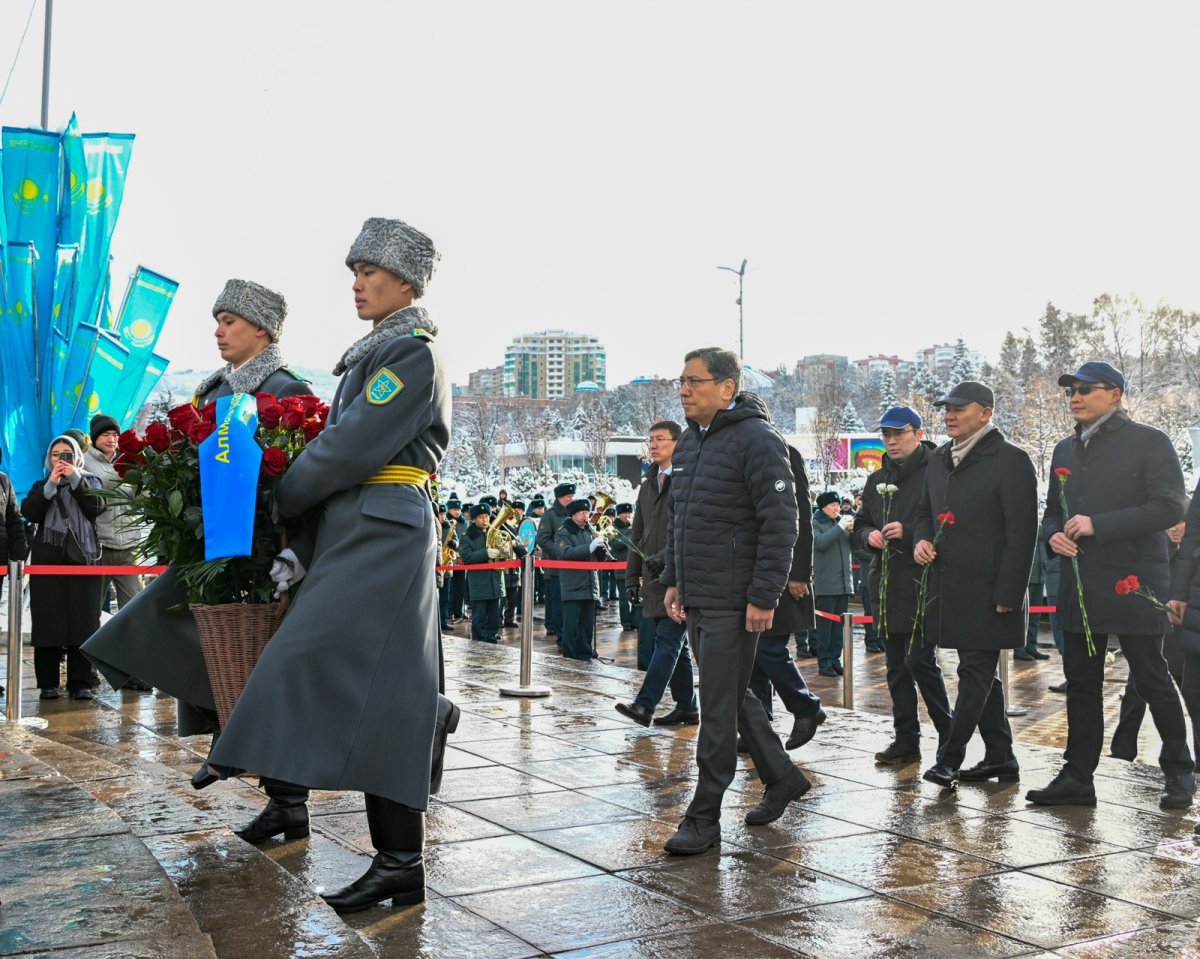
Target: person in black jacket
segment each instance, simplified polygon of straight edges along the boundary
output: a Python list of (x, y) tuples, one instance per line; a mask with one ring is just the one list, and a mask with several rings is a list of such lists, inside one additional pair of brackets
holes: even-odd
[[(868, 478), (853, 530), (854, 544), (871, 556), (868, 587), (876, 622), (876, 634), (885, 646), (887, 681), (892, 701), (895, 738), (889, 746), (875, 755), (876, 762), (891, 765), (917, 761), (921, 758), (918, 688), (940, 738), (949, 732), (951, 713), (944, 678), (936, 659), (936, 645), (927, 639), (914, 645), (911, 641), (917, 605), (917, 584), (922, 569), (912, 556), (914, 524), (923, 492), (926, 467), (932, 444), (923, 440), (922, 418), (912, 409), (900, 406), (886, 410), (879, 424), (886, 452), (880, 468)], [(886, 611), (882, 611), (882, 552), (887, 546), (889, 573), (886, 600)]]
[[(505, 582), (504, 571), (495, 569), (472, 569), (467, 571), (468, 584), (471, 597), (471, 639), (493, 644), (497, 643), (501, 620), (500, 610), (505, 596)], [(466, 565), (486, 564), (500, 559), (498, 550), (487, 547), (487, 539), (491, 516), (491, 508), (485, 503), (481, 502), (470, 509), (472, 524), (460, 546), (461, 560)]]
[(771, 424), (764, 404), (755, 394), (739, 392), (743, 365), (737, 355), (714, 347), (687, 353), (680, 383), (680, 399), (689, 424), (674, 451), (665, 569), (659, 581), (667, 588), (663, 602), (675, 622), (685, 622), (701, 672), (701, 720), (696, 753), (699, 775), (695, 793), (678, 831), (663, 846), (671, 854), (698, 854), (720, 843), (720, 804), (737, 768), (737, 734), (741, 734), (766, 791), (761, 803), (744, 817), (748, 825), (764, 825), (780, 817), (790, 802), (807, 792), (811, 784), (785, 752), (756, 696), (747, 694), (759, 634), (771, 628), (776, 608), (787, 583), (799, 527), (794, 482), (785, 442)]
[[(0, 562), (6, 570), (9, 562), (20, 562), (25, 560), (28, 554), (28, 544), (18, 502), (9, 477), (0, 471), (0, 507), (3, 511), (4, 521), (0, 529)], [(13, 602), (12, 586), (10, 582), (9, 602)], [(4, 694), (5, 690), (4, 686), (0, 684), (0, 695)], [(18, 587), (16, 601), (20, 602), (20, 591)]]
[[(924, 779), (946, 787), (961, 779), (1014, 781), (1020, 776), (997, 668), (1002, 650), (1023, 647), (1025, 631), (1024, 607), (1037, 532), (1038, 503), (1035, 472), (1027, 453), (1007, 442), (992, 422), (993, 396), (990, 387), (975, 381), (963, 381), (935, 404), (944, 407), (945, 431), (951, 440), (928, 457), (922, 498), (916, 515), (914, 559), (921, 565), (932, 565), (921, 641), (959, 650), (958, 691), (949, 729), (940, 746), (935, 765), (925, 772)], [(959, 773), (968, 742), (978, 728), (986, 751), (982, 763)], [(938, 529), (944, 531), (935, 547)]]
[[(620, 503), (615, 508), (614, 528), (616, 532), (609, 544), (609, 550), (614, 561), (628, 563), (632, 530), (633, 503)], [(620, 621), (624, 632), (638, 629), (635, 609), (631, 604), (623, 582), (624, 576), (620, 571), (607, 571), (620, 577), (622, 581), (618, 593)]]
[(749, 686), (752, 693), (761, 701), (769, 719), (773, 718), (773, 689), (778, 691), (784, 706), (793, 715), (793, 728), (784, 746), (788, 750), (799, 748), (811, 740), (817, 729), (827, 718), (821, 706), (821, 700), (807, 686), (787, 648), (790, 635), (811, 629), (815, 623), (812, 586), (813, 544), (812, 516), (808, 506), (808, 484), (803, 457), (794, 447), (788, 446), (788, 454), (795, 482), (799, 531), (794, 547), (787, 585), (781, 596), (771, 627), (760, 635)]
[[(1155, 428), (1132, 422), (1120, 407), (1126, 379), (1107, 362), (1090, 361), (1059, 379), (1069, 398), (1070, 412), (1076, 423), (1074, 434), (1056, 444), (1051, 463), (1056, 486), (1063, 482), (1069, 515), (1064, 515), (1057, 489), (1052, 489), (1043, 518), (1041, 538), (1060, 559), (1060, 584), (1056, 603), (1064, 634), (1063, 664), (1067, 682), (1068, 733), (1064, 767), (1047, 787), (1029, 791), (1027, 800), (1045, 805), (1096, 805), (1093, 777), (1104, 741), (1103, 694), (1104, 663), (1108, 635), (1116, 633), (1139, 695), (1146, 701), (1162, 740), (1160, 763), (1166, 778), (1159, 804), (1164, 808), (1187, 809), (1195, 793), (1194, 762), (1188, 746), (1185, 718), (1162, 652), (1168, 617), (1142, 596), (1118, 595), (1115, 584), (1134, 574), (1142, 588), (1165, 600), (1170, 589), (1171, 577), (1166, 531), (1183, 517), (1185, 493), (1180, 463), (1168, 436)], [(1095, 649), (1089, 654), (1072, 559), (1077, 560), (1087, 618)]]
[[(594, 645), (596, 603), (600, 597), (597, 571), (587, 570), (562, 569), (558, 577), (562, 608), (561, 648), (565, 657), (586, 662), (597, 657)], [(588, 500), (575, 500), (564, 507), (568, 519), (555, 534), (554, 549), (558, 559), (575, 562), (603, 562), (609, 559), (604, 537), (588, 522), (592, 507)]]
[[(566, 506), (574, 500), (576, 488), (575, 483), (563, 482), (554, 487), (555, 503), (541, 515), (535, 542), (543, 559), (553, 560), (560, 559), (555, 547), (555, 536), (567, 521)], [(562, 636), (563, 622), (561, 588), (559, 571), (555, 569), (545, 569), (545, 597), (544, 626), (546, 634), (557, 637), (559, 649), (563, 649)]]
[[(1200, 744), (1200, 485), (1191, 497), (1187, 515), (1185, 532), (1176, 557), (1172, 564), (1172, 578), (1168, 604), (1170, 621), (1177, 626), (1178, 648), (1182, 660), (1179, 681), (1179, 687), (1193, 724), (1194, 741)], [(1200, 823), (1195, 831), (1200, 834)]]

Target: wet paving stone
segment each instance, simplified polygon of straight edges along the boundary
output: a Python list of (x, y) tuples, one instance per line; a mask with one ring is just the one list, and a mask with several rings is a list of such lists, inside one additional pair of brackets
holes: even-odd
[(1200, 954), (1200, 924), (1192, 922), (1167, 925), (1118, 936), (1110, 937), (1059, 949), (1055, 954), (1073, 959), (1163, 959), (1167, 957), (1180, 957), (1184, 959), (1193, 959)]
[(722, 811), (722, 839), (724, 843), (738, 846), (746, 849), (768, 851), (773, 855), (779, 855), (776, 850), (818, 840), (849, 836), (866, 836), (870, 831), (865, 827), (792, 806), (783, 817), (765, 826), (747, 826), (744, 821), (744, 814), (757, 803), (748, 798), (744, 803), (730, 808), (728, 802)]
[(443, 802), (456, 803), (480, 799), (551, 792), (559, 791), (562, 787), (519, 771), (505, 767), (488, 769), (487, 776), (482, 776), (475, 770), (445, 770), (438, 798)]
[(1005, 872), (957, 883), (945, 883), (894, 890), (890, 895), (924, 909), (941, 913), (1041, 947), (1051, 949), (1100, 937), (1168, 923), (1172, 916), (1021, 872)]
[(575, 789), (590, 786), (600, 786), (641, 782), (653, 782), (662, 779), (662, 772), (608, 755), (598, 754), (592, 756), (517, 764), (513, 767), (540, 779), (567, 788)]
[(557, 959), (711, 959), (716, 956), (725, 959), (793, 959), (798, 953), (779, 944), (765, 940), (747, 929), (734, 925), (721, 924), (654, 937), (644, 937), (556, 954)]
[[(480, 769), (495, 765), (495, 762), (461, 748), (449, 746), (445, 749), (443, 768), (448, 770), (453, 769)], [(497, 742), (510, 742), (513, 740), (501, 740)]]
[(1188, 919), (1200, 916), (1200, 868), (1180, 861), (1135, 852), (1118, 854), (1037, 867), (1028, 871), (1033, 874)]
[(532, 836), (537, 841), (569, 854), (610, 872), (633, 868), (659, 862), (668, 857), (662, 846), (676, 831), (677, 826), (639, 816), (638, 818), (535, 832)]
[(541, 951), (489, 921), (448, 900), (434, 897), (422, 905), (398, 908), (383, 906), (343, 917), (345, 922), (382, 957), (390, 959), (521, 959), (544, 955)]
[(0, 845), (15, 843), (95, 835), (108, 835), (129, 832), (128, 827), (111, 809), (99, 803), (82, 787), (60, 780), (25, 780), (0, 782)]
[(443, 896), (456, 896), (521, 886), (534, 886), (545, 883), (598, 875), (599, 871), (586, 863), (522, 836), (511, 835), (499, 837), (429, 846), (425, 855), (427, 886)]
[(809, 810), (873, 829), (885, 829), (922, 803), (922, 798), (914, 793), (898, 790), (865, 788), (847, 793), (839, 792), (828, 792), (823, 796), (815, 790), (804, 801), (804, 807)]
[(473, 742), (501, 739), (515, 738), (521, 735), (520, 719), (507, 718), (503, 721), (475, 716), (464, 712), (455, 733), (449, 738), (449, 743), (457, 747)]
[[(491, 822), (441, 803), (432, 803), (426, 817), (426, 842), (431, 845), (448, 842), (458, 842), (507, 835), (509, 831)], [(365, 852), (374, 853), (365, 812), (313, 816), (313, 824), (341, 841)]]
[(344, 887), (359, 877), (371, 865), (373, 850), (356, 850), (315, 830), (307, 839), (294, 841), (277, 841), (257, 848), (266, 856), (315, 893), (328, 893)]
[(26, 779), (63, 779), (54, 769), (37, 759), (17, 749), (0, 737), (0, 781), (8, 781)]
[(492, 702), (477, 702), (463, 706), (464, 712), (478, 717), (503, 720), (515, 717), (549, 714), (560, 714), (564, 711), (552, 698), (511, 697)]
[(171, 935), (193, 936), (199, 931), (174, 886), (140, 841), (126, 833), (118, 835), (83, 837), (44, 842), (31, 842), (0, 847), (0, 875), (3, 879), (3, 902), (0, 927), (0, 955), (128, 940)]
[(816, 763), (810, 767), (804, 767), (815, 773), (882, 788), (897, 788), (914, 786), (921, 781), (922, 770), (919, 764), (909, 764), (902, 766), (893, 766), (877, 764), (872, 757), (865, 755), (861, 757), (833, 759)]
[(757, 853), (740, 851), (719, 855), (712, 852), (692, 857), (673, 857), (659, 865), (621, 873), (623, 878), (673, 898), (722, 920), (734, 920), (793, 909), (803, 905), (814, 905), (866, 896), (870, 894), (865, 888), (810, 871), (794, 863)]
[(506, 829), (521, 833), (611, 822), (642, 817), (642, 813), (573, 791), (559, 792), (481, 800), (458, 804), (458, 809), (494, 823)]
[(1165, 843), (1162, 843), (1153, 848), (1147, 847), (1143, 852), (1152, 852), (1156, 855), (1194, 865), (1200, 867), (1200, 841), (1195, 838)]
[(218, 959), (210, 937), (198, 932), (192, 936), (164, 935), (153, 939), (133, 941), (129, 940), (91, 944), (82, 947), (42, 952), (20, 953), (21, 959)]
[(507, 889), (464, 897), (458, 900), (467, 909), (491, 921), (546, 952), (559, 952), (652, 934), (711, 925), (712, 919), (673, 900), (615, 876), (604, 875), (545, 884), (536, 889), (536, 899), (528, 888)]
[(515, 738), (464, 743), (459, 749), (479, 757), (481, 761), (508, 765), (587, 756), (596, 756), (598, 751), (574, 742), (568, 742), (541, 734), (524, 732)]
[(1031, 946), (985, 930), (878, 896), (873, 896), (747, 920), (740, 925), (773, 941), (792, 948), (809, 959), (1001, 959), (1029, 954)]
[(1003, 869), (995, 863), (930, 844), (884, 833), (833, 838), (770, 850), (770, 855), (789, 860), (812, 870), (816, 870), (877, 891), (938, 882), (962, 880)]
[(579, 789), (583, 794), (634, 810), (646, 815), (673, 821), (678, 819), (691, 800), (695, 787), (695, 781), (690, 777), (678, 777), (671, 779), (609, 786), (587, 787)]
[(89, 788), (96, 799), (114, 811), (135, 835), (142, 836), (226, 828), (228, 824), (223, 810), (213, 808), (208, 803), (202, 808), (153, 783), (148, 783), (134, 776), (89, 783)]
[(1167, 840), (1188, 838), (1192, 833), (1194, 820), (1171, 816), (1157, 815), (1129, 807), (1107, 804), (1097, 807), (1030, 807), (1023, 811), (1011, 814), (1011, 819), (1049, 827), (1073, 834), (1128, 848), (1146, 848)]
[(522, 724), (530, 730), (570, 740), (574, 735), (605, 730), (622, 729), (629, 725), (614, 714), (611, 719), (607, 714), (565, 713), (534, 716), (522, 720)]

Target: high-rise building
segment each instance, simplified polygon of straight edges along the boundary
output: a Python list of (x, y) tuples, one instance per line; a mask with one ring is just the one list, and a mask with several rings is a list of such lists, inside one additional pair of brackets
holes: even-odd
[(506, 396), (523, 396), (541, 399), (554, 399), (572, 396), (580, 383), (592, 381), (602, 390), (606, 384), (606, 351), (597, 337), (563, 330), (548, 330), (519, 335), (506, 349), (503, 374), (503, 389)]
[(494, 397), (503, 395), (503, 366), (498, 366), (477, 370), (469, 373), (468, 386), (463, 395)]

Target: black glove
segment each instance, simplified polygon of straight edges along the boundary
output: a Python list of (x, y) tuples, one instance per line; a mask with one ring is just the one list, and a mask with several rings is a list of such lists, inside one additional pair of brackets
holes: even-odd
[(627, 586), (627, 594), (628, 600), (631, 606), (642, 606), (642, 600), (639, 586)]

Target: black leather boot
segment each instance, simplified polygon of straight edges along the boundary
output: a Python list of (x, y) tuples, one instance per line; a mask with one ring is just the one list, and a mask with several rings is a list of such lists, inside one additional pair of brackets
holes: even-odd
[(278, 781), (263, 778), (261, 782), (270, 800), (267, 806), (256, 818), (243, 828), (235, 831), (236, 835), (255, 846), (263, 844), (281, 833), (288, 840), (304, 838), (310, 835), (309, 815), (306, 803), (309, 795), (309, 789)]
[(377, 852), (368, 871), (344, 889), (322, 897), (337, 913), (348, 913), (366, 910), (389, 898), (394, 906), (409, 905), (422, 902), (425, 898), (425, 877), (423, 859), (424, 837), (424, 813), (382, 797), (365, 794), (366, 809), (371, 838)]
[(430, 794), (440, 791), (446, 746), (448, 735), (455, 732), (461, 715), (461, 709), (443, 695), (439, 694), (437, 716), (432, 754)]

